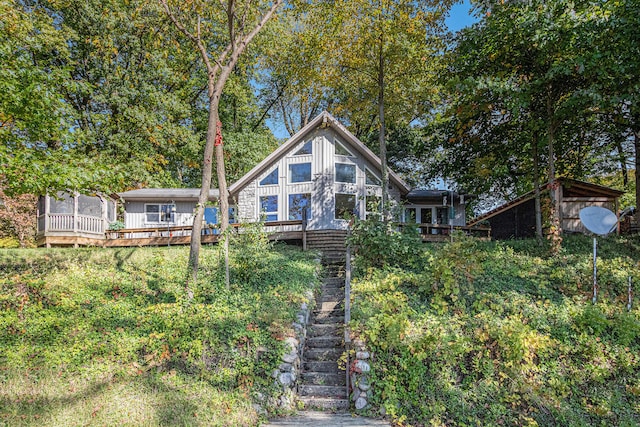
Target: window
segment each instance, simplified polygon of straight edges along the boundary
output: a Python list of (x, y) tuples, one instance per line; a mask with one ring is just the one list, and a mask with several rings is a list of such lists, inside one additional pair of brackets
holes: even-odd
[(278, 217), (278, 195), (270, 195), (268, 196), (260, 196), (260, 205), (261, 215), (266, 222), (273, 221), (277, 221)]
[(440, 207), (436, 209), (437, 223), (440, 224), (448, 224), (448, 208), (446, 207)]
[(278, 172), (279, 168), (276, 167), (276, 168), (262, 179), (259, 183), (260, 186), (273, 185), (277, 185), (278, 183)]
[(238, 222), (236, 212), (237, 214), (237, 210), (235, 206), (231, 207), (230, 206), (228, 210), (229, 216), (229, 223), (231, 224), (236, 223)]
[(312, 141), (310, 140), (305, 143), (300, 149), (293, 154), (295, 156), (312, 154)]
[(354, 157), (352, 153), (341, 143), (337, 140), (335, 140), (335, 154), (338, 155), (343, 156)]
[(344, 194), (336, 193), (335, 196), (335, 219), (349, 219), (353, 215), (357, 215), (356, 208), (356, 194)]
[(417, 215), (416, 208), (406, 208), (405, 211), (405, 222), (408, 223), (416, 223)]
[(289, 165), (290, 182), (293, 183), (303, 182), (307, 182), (311, 181), (311, 163), (297, 163)]
[(204, 219), (206, 224), (209, 225), (213, 225), (218, 223), (217, 216), (217, 208), (213, 207), (206, 207), (204, 213)]
[(420, 211), (420, 222), (423, 224), (429, 224), (433, 222), (432, 209), (433, 208), (421, 208)]
[(381, 202), (382, 200), (380, 196), (370, 195), (366, 197), (365, 201), (366, 217), (367, 219), (371, 218), (376, 219), (381, 219), (381, 213), (382, 209)]
[(173, 222), (175, 219), (175, 205), (171, 204), (145, 204), (145, 212), (146, 222), (150, 223), (155, 222)]
[(352, 164), (335, 163), (336, 177), (336, 182), (351, 183), (356, 183), (356, 166)]
[(303, 211), (306, 210), (306, 214), (307, 220), (311, 219), (311, 196), (308, 192), (303, 194), (289, 194), (289, 214), (288, 216), (289, 220), (303, 220)]
[(381, 181), (372, 171), (367, 168), (365, 168), (366, 185), (382, 186), (381, 185)]

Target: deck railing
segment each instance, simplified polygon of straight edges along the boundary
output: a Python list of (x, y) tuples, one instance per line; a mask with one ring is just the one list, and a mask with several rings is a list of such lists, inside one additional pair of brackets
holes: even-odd
[[(174, 237), (191, 236), (192, 229), (192, 225), (182, 226), (160, 226), (155, 227), (135, 228), (128, 228), (117, 230), (108, 230), (105, 232), (108, 239), (133, 239), (159, 237)], [(264, 231), (268, 233), (275, 233), (291, 231), (304, 231), (303, 220), (290, 220), (286, 221), (280, 221), (264, 222), (263, 227)], [(203, 227), (201, 233), (203, 235), (219, 235), (219, 229), (215, 228)], [(234, 232), (241, 233), (242, 228), (251, 224), (239, 223), (228, 224)]]
[(399, 228), (408, 227), (414, 227), (418, 229), (423, 238), (427, 240), (432, 236), (449, 236), (452, 231), (460, 231), (468, 235), (476, 237), (487, 238), (491, 238), (491, 227), (475, 226), (471, 227), (467, 226), (454, 226), (441, 224), (421, 223), (399, 223)]
[(46, 215), (43, 215), (38, 219), (39, 223), (39, 231), (50, 232), (74, 232), (96, 234), (102, 234), (105, 232), (104, 227), (104, 220), (101, 218), (83, 215), (74, 216), (73, 214), (50, 214)]

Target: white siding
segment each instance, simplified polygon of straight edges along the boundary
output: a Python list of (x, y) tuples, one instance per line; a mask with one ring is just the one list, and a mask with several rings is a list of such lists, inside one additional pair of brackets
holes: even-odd
[[(336, 156), (334, 142), (337, 137), (336, 132), (330, 128), (312, 130), (305, 139), (264, 168), (263, 173), (239, 191), (237, 199), (241, 219), (247, 221), (257, 221), (260, 217), (260, 196), (278, 195), (278, 221), (289, 220), (289, 194), (311, 193), (311, 216), (307, 227), (312, 230), (325, 229), (345, 229), (348, 221), (335, 219), (335, 193), (355, 194), (357, 198), (357, 210), (361, 218), (364, 218), (365, 208), (365, 195), (370, 194), (382, 195), (380, 186), (366, 186), (365, 166), (380, 177), (380, 170), (360, 157)], [(311, 163), (311, 182), (291, 183), (289, 166), (297, 163)], [(335, 180), (335, 162), (356, 165), (356, 183), (342, 183)], [(278, 185), (259, 186), (259, 182), (273, 170), (277, 165), (278, 169)], [(311, 155), (293, 155), (309, 140), (313, 141)], [(397, 202), (400, 200), (400, 190), (395, 186), (391, 186), (390, 197)], [(343, 139), (338, 139), (351, 153), (357, 153), (356, 149)]]

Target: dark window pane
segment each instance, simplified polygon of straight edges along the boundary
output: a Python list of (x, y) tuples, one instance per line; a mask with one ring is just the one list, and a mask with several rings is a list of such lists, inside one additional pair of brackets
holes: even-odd
[(405, 222), (410, 223), (415, 223), (416, 221), (416, 209), (414, 208), (407, 208), (405, 211)]
[(356, 183), (356, 166), (351, 164), (335, 163), (336, 175), (336, 182), (352, 183)]
[(381, 180), (374, 175), (369, 169), (365, 169), (366, 183), (366, 185), (371, 185), (380, 186), (381, 184)]
[(294, 153), (295, 156), (300, 155), (307, 155), (312, 154), (312, 141), (307, 141), (298, 151)]
[(204, 213), (204, 217), (206, 224), (217, 224), (217, 208), (211, 207), (206, 207)]
[(347, 156), (353, 156), (352, 153), (347, 150), (344, 146), (344, 145), (337, 141), (335, 141), (335, 153), (336, 155)]
[(421, 223), (427, 224), (432, 223), (432, 209), (430, 208), (421, 208), (420, 213), (421, 211), (421, 220), (420, 218)]
[(355, 213), (356, 201), (356, 194), (335, 194), (335, 219), (347, 219), (351, 217)]
[(307, 215), (307, 219), (311, 219), (311, 196), (308, 192), (303, 194), (289, 194), (289, 220), (302, 220), (302, 213), (306, 208)]
[(300, 163), (296, 164), (292, 164), (289, 166), (290, 178), (290, 182), (294, 183), (301, 182), (307, 182), (311, 181), (311, 163)]
[(278, 168), (274, 169), (274, 170), (261, 180), (259, 184), (262, 186), (271, 185), (277, 185), (278, 183)]

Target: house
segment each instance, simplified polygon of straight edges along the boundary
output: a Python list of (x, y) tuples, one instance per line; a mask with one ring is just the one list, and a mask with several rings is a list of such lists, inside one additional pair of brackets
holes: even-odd
[[(363, 219), (379, 214), (382, 194), (381, 161), (376, 155), (327, 112), (323, 112), (236, 182), (229, 187), (231, 222), (248, 223), (262, 221), (273, 230), (284, 233), (302, 232), (302, 220), (305, 219), (305, 231), (311, 232), (344, 231), (353, 215)], [(125, 229), (119, 236), (145, 238), (164, 234), (168, 239), (188, 235), (200, 189), (139, 189), (120, 193), (118, 197), (123, 204)], [(451, 227), (465, 226), (465, 196), (452, 192), (436, 190), (411, 190), (395, 172), (389, 170), (389, 196), (391, 204), (405, 209), (398, 219), (418, 224), (428, 235), (446, 235)], [(217, 222), (217, 190), (211, 190), (209, 198), (211, 205), (205, 209), (205, 232), (216, 233), (214, 226)]]
[[(604, 207), (614, 212), (618, 213), (618, 199), (624, 192), (596, 184), (565, 178), (557, 178), (560, 209), (561, 227), (564, 233), (583, 233), (587, 232), (580, 220), (579, 213), (582, 208), (589, 206), (597, 206)], [(472, 227), (488, 222), (490, 224), (492, 237), (496, 239), (529, 238), (535, 236), (535, 193), (532, 191), (471, 220), (468, 225)], [(548, 195), (549, 189), (541, 189), (542, 195)]]

